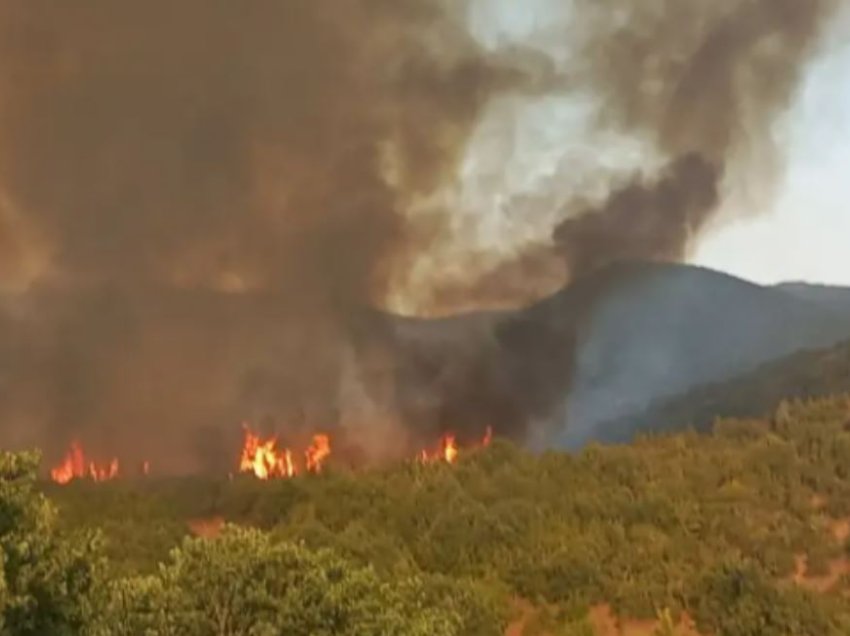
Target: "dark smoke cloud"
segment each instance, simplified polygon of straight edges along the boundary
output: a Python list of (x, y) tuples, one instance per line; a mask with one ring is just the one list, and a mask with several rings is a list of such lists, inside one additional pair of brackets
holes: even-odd
[(554, 239), (567, 261), (568, 271), (579, 274), (593, 271), (617, 261), (643, 261), (651, 259), (678, 261), (684, 257), (690, 239), (704, 226), (719, 200), (719, 170), (697, 154), (689, 154), (674, 160), (656, 182), (648, 184), (638, 181), (614, 191), (602, 207), (566, 220), (555, 229)]
[[(569, 76), (539, 52), (516, 48), (486, 55), (464, 25), (464, 3), (412, 0), (285, 1), (153, 0), (149, 2), (0, 0), (0, 327), (0, 425), (9, 444), (39, 443), (54, 452), (79, 435), (97, 451), (156, 457), (173, 466), (184, 460), (186, 444), (227, 449), (240, 419), (270, 417), (269, 426), (298, 431), (349, 425), (384, 436), (399, 411), (393, 401), (415, 401), (419, 386), (395, 387), (408, 376), (398, 371), (386, 321), (365, 308), (382, 303), (391, 280), (447, 228), (440, 213), (413, 224), (404, 211), (455, 182), (467, 141), (492, 97), (515, 90), (534, 97), (581, 86), (601, 99), (600, 123), (649, 140), (668, 167), (615, 191), (605, 204), (577, 215), (571, 202), (555, 235), (573, 275), (623, 257), (678, 258), (713, 210), (729, 160), (751, 137), (763, 138), (789, 98), (829, 3), (825, 0), (737, 0), (733, 2), (578, 2), (574, 18), (588, 36)], [(489, 337), (498, 351), (451, 358), (416, 421), (458, 424), (464, 402), (484, 413), (511, 412), (511, 427), (542, 405), (492, 396), (506, 386), (505, 374), (492, 368), (504, 355), (501, 341)], [(496, 275), (481, 283), (488, 296), (513, 295), (524, 275)], [(548, 271), (535, 254), (520, 260)]]
[[(777, 142), (777, 126), (794, 96), (807, 63), (819, 44), (822, 29), (839, 4), (834, 0), (737, 0), (719, 3), (672, 0), (652, 0), (645, 2), (578, 0), (570, 13), (570, 25), (563, 25), (563, 38), (572, 40), (562, 82), (575, 96), (592, 99), (598, 111), (587, 126), (594, 131), (612, 131), (643, 146), (645, 161), (628, 177), (600, 168), (592, 180), (608, 179), (607, 195), (588, 197), (586, 192), (564, 192), (556, 178), (525, 198), (537, 198), (536, 206), (550, 207), (560, 200), (562, 223), (555, 228), (549, 246), (537, 241), (514, 258), (498, 263), (483, 278), (487, 285), (450, 275), (429, 298), (437, 305), (463, 297), (466, 305), (476, 302), (502, 308), (523, 297), (512, 281), (549, 279), (567, 266), (561, 282), (577, 279), (606, 264), (629, 259), (680, 260), (687, 256), (713, 218), (727, 188), (743, 181), (753, 190), (776, 178), (783, 151)], [(602, 147), (590, 151), (610, 155), (616, 151)], [(502, 287), (491, 283), (499, 280), (508, 281)], [(517, 198), (516, 207), (529, 204)]]
[[(67, 279), (82, 283), (154, 281), (172, 285), (220, 287), (228, 285), (301, 287), (308, 298), (380, 294), (380, 263), (402, 241), (398, 200), (427, 192), (452, 172), (457, 152), (485, 97), (499, 81), (494, 72), (476, 59), (471, 45), (458, 28), (435, 10), (418, 10), (414, 3), (368, 3), (257, 2), (247, 6), (190, 0), (123, 5), (105, 1), (59, 7), (56, 3), (3, 1), (2, 175), (8, 194), (49, 235), (55, 250), (54, 269)], [(448, 39), (440, 58), (429, 53), (423, 36), (438, 28)], [(401, 186), (389, 188), (383, 174), (384, 154), (391, 153)]]
[(477, 336), (483, 317), (470, 316), (466, 325), (448, 324), (445, 331), (455, 333), (455, 340), (437, 357), (438, 343), (419, 348), (425, 379), (411, 383), (438, 387), (431, 394), (444, 427), (485, 413), (498, 430), (522, 437), (546, 438), (546, 428), (563, 426), (560, 415), (570, 387), (579, 335), (599, 299), (628, 280), (629, 267), (599, 271), (620, 261), (683, 261), (717, 212), (727, 178), (742, 169), (764, 176), (764, 166), (747, 166), (744, 157), (777, 154), (772, 131), (792, 99), (806, 63), (816, 47), (823, 24), (837, 4), (830, 0), (743, 0), (719, 3), (655, 0), (644, 2), (582, 0), (575, 4), (571, 34), (583, 39), (568, 68), (571, 90), (593, 96), (600, 109), (593, 124), (637, 140), (646, 147), (646, 163), (632, 178), (611, 177), (607, 195), (597, 204), (587, 204), (582, 196), (558, 196), (557, 183), (536, 195), (544, 206), (559, 198), (566, 201), (548, 246), (535, 245), (473, 281), (453, 277), (429, 296), (438, 305), (446, 301), (506, 306), (523, 294), (516, 281), (529, 281), (524, 290), (547, 281), (562, 268), (565, 280), (578, 281), (570, 289), (518, 313), (493, 320), (486, 337)]
[(685, 257), (719, 203), (723, 178), (737, 158), (755, 145), (772, 145), (775, 123), (789, 105), (807, 61), (816, 46), (822, 25), (837, 4), (832, 0), (744, 0), (721, 3), (678, 2), (663, 0), (637, 4), (609, 0), (587, 10), (605, 13), (617, 7), (617, 20), (588, 41), (586, 79), (602, 98), (601, 125), (612, 125), (648, 140), (666, 166), (658, 178), (639, 178), (613, 194), (597, 209), (569, 218), (555, 230), (555, 242), (564, 249), (573, 277), (584, 275), (591, 268), (621, 259), (679, 260)]
[[(286, 417), (291, 428), (335, 426), (341, 350), (352, 337), (352, 324), (362, 308), (382, 298), (391, 263), (402, 262), (420, 239), (404, 224), (403, 207), (452, 178), (467, 136), (489, 94), (513, 86), (520, 75), (487, 63), (455, 15), (433, 2), (357, 0), (231, 3), (220, 0), (59, 3), (48, 0), (1, 0), (0, 9), (0, 188), (47, 245), (50, 258), (33, 290), (14, 299), (22, 316), (5, 335), (2, 422), (5, 429), (29, 427), (39, 441), (49, 432), (62, 447), (73, 434), (151, 452), (178, 443), (180, 435), (204, 425), (235, 425), (254, 414), (245, 405)], [(0, 219), (3, 276), (11, 280), (34, 245), (6, 213)]]

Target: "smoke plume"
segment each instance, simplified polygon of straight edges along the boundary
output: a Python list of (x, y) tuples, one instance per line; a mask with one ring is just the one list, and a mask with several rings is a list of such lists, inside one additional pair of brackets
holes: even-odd
[[(534, 296), (540, 288), (581, 278), (597, 267), (626, 259), (681, 260), (689, 254), (730, 190), (767, 191), (782, 171), (781, 119), (792, 102), (809, 59), (817, 51), (824, 25), (837, 9), (835, 0), (739, 0), (721, 3), (667, 0), (643, 2), (577, 0), (561, 18), (528, 38), (550, 53), (563, 89), (548, 94), (592, 106), (592, 113), (566, 135), (551, 134), (555, 139), (574, 137), (581, 154), (571, 147), (563, 149), (564, 163), (554, 165), (551, 176), (536, 181), (534, 190), (518, 190), (501, 211), (502, 233), (491, 241), (492, 252), (502, 257), (497, 263), (476, 252), (450, 270), (432, 267), (429, 273), (434, 284), (422, 305), (510, 307), (523, 295), (515, 281), (532, 280), (525, 287)], [(516, 135), (516, 128), (503, 121), (507, 135)], [(501, 216), (489, 209), (481, 216)], [(554, 228), (541, 222), (554, 219)], [(472, 278), (469, 272), (485, 272)]]
[[(584, 275), (588, 270), (621, 259), (681, 260), (693, 245), (719, 203), (723, 177), (730, 167), (749, 167), (752, 175), (771, 170), (763, 166), (745, 166), (748, 155), (763, 161), (781, 151), (773, 145), (775, 124), (789, 104), (825, 20), (836, 4), (830, 0), (803, 3), (792, 0), (745, 0), (729, 3), (678, 2), (663, 0), (632, 6), (609, 1), (587, 11), (604, 14), (598, 18), (610, 26), (588, 40), (586, 79), (604, 103), (599, 124), (614, 126), (647, 139), (663, 167), (660, 174), (638, 179), (615, 191), (598, 207), (577, 216), (572, 214), (555, 230), (554, 241), (563, 248), (573, 277)], [(606, 21), (605, 13), (615, 4), (620, 11), (616, 21)]]
[[(440, 356), (433, 352), (441, 346), (430, 341), (416, 348), (413, 387), (431, 386), (430, 400), (443, 426), (483, 419), (522, 439), (545, 439), (551, 428), (565, 425), (561, 418), (571, 383), (577, 340), (598, 299), (617, 286), (626, 284), (627, 270), (596, 274), (607, 266), (624, 261), (682, 261), (717, 213), (728, 182), (736, 177), (760, 179), (775, 177), (780, 152), (775, 135), (776, 125), (793, 98), (808, 59), (816, 49), (824, 22), (837, 6), (833, 1), (759, 0), (713, 3), (660, 0), (638, 3), (576, 1), (561, 37), (573, 36), (579, 43), (569, 47), (560, 81), (578, 96), (592, 99), (598, 110), (588, 126), (598, 131), (612, 130), (644, 147), (642, 164), (627, 172), (601, 169), (592, 175), (594, 183), (603, 182), (604, 192), (589, 203), (585, 191), (561, 191), (557, 179), (549, 179), (541, 190), (521, 196), (515, 204), (551, 206), (561, 200), (549, 240), (513, 248), (517, 255), (488, 269), (480, 267), (479, 255), (467, 261), (467, 277), (432, 272), (437, 283), (427, 296), (430, 303), (508, 307), (522, 297), (522, 286), (533, 292), (560, 274), (564, 282), (579, 281), (572, 289), (506, 317), (469, 317), (467, 326), (444, 322), (444, 330), (456, 335)], [(468, 270), (485, 272), (470, 279)], [(490, 328), (479, 335), (481, 321)]]
[[(610, 178), (611, 195), (601, 204), (579, 207), (584, 198), (558, 191), (561, 222), (544, 253), (521, 256), (519, 264), (564, 258), (570, 278), (621, 258), (680, 258), (709, 218), (720, 196), (721, 179), (749, 144), (769, 139), (772, 122), (788, 102), (831, 3), (827, 0), (738, 0), (728, 3), (577, 1), (572, 19), (585, 35), (567, 68), (524, 46), (486, 52), (466, 28), (465, 4), (427, 0), (302, 0), (235, 3), (218, 0), (58, 3), (51, 0), (0, 0), (0, 437), (10, 445), (40, 444), (52, 452), (83, 435), (94, 453), (115, 449), (182, 467), (188, 446), (212, 447), (243, 419), (270, 419), (269, 425), (296, 434), (342, 426), (385, 433), (411, 388), (395, 390), (394, 353), (384, 350), (388, 319), (374, 314), (403, 272), (452, 228), (450, 211), (425, 204), (456, 186), (469, 137), (494, 99), (510, 93), (535, 98), (584, 90), (599, 100), (598, 128), (612, 127), (647, 141), (663, 171), (638, 175), (630, 184)], [(482, 383), (468, 404), (482, 408), (493, 392), (476, 356), (476, 374), (450, 375), (452, 403), (462, 404), (471, 382)], [(462, 286), (475, 299), (478, 280), (486, 293), (514, 302), (521, 275), (501, 291), (500, 277), (472, 270)], [(511, 424), (523, 420), (524, 403), (516, 402)]]

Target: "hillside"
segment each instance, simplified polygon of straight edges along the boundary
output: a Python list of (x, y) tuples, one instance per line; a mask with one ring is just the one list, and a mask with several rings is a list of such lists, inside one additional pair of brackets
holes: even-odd
[(83, 435), (94, 451), (132, 455), (132, 464), (152, 455), (172, 471), (220, 470), (239, 435), (238, 422), (247, 419), (289, 429), (314, 426), (332, 429), (345, 417), (364, 421), (401, 420), (428, 443), (448, 429), (478, 439), (487, 425), (500, 435), (542, 448), (579, 445), (596, 438), (595, 427), (705, 383), (722, 381), (799, 350), (821, 347), (850, 337), (850, 306), (845, 311), (842, 291), (802, 286), (763, 288), (708, 270), (678, 265), (625, 263), (598, 271), (529, 307), (511, 311), (476, 313), (433, 320), (399, 317), (364, 308), (350, 319), (347, 333), (294, 331), (286, 296), (255, 293), (225, 294), (141, 288), (129, 294), (102, 288), (61, 296), (57, 290), (44, 289), (29, 304), (0, 312), (0, 421), (4, 446), (16, 448), (39, 446), (54, 458), (66, 448), (71, 435)]
[(619, 442), (629, 440), (637, 433), (655, 433), (675, 430), (690, 426), (705, 432), (718, 417), (762, 417), (773, 412), (784, 399), (809, 399), (840, 393), (850, 392), (850, 340), (828, 348), (801, 352), (762, 366), (751, 372), (727, 381), (702, 386), (669, 400), (661, 400), (641, 413), (611, 421), (599, 426), (595, 431), (600, 439)]
[[(498, 439), (489, 447), (462, 454), (456, 464), (407, 462), (367, 471), (350, 471), (331, 462), (324, 474), (261, 483), (253, 478), (115, 481), (101, 484), (76, 482), (66, 487), (47, 487), (47, 495), (59, 505), (61, 526), (67, 531), (99, 529), (105, 534), (110, 577), (131, 577), (117, 589), (159, 589), (142, 574), (152, 574), (173, 595), (129, 597), (114, 610), (125, 620), (151, 620), (150, 606), (206, 591), (212, 600), (234, 585), (272, 584), (290, 574), (252, 562), (275, 546), (298, 546), (327, 560), (329, 548), (346, 573), (368, 565), (371, 589), (420, 589), (419, 603), (455, 614), (454, 636), (612, 636), (625, 633), (649, 636), (660, 622), (693, 624), (693, 628), (671, 633), (723, 636), (843, 636), (850, 630), (850, 472), (850, 395), (791, 406), (764, 422), (728, 421), (707, 436), (686, 433), (620, 446), (592, 446), (580, 453), (548, 452), (537, 456)], [(168, 553), (191, 529), (209, 538), (187, 543), (169, 560)], [(325, 603), (328, 595), (350, 593), (348, 588), (312, 592), (308, 603)], [(220, 528), (223, 521), (264, 530), (255, 536)], [(198, 606), (202, 614), (215, 608), (215, 599)], [(364, 589), (354, 603), (372, 598)], [(397, 633), (419, 633), (409, 625)]]
[(775, 288), (805, 300), (831, 304), (837, 309), (843, 310), (850, 307), (850, 288), (846, 287), (814, 284), (798, 282), (788, 282), (776, 286)]
[(580, 327), (574, 375), (565, 414), (566, 429), (557, 441), (572, 447), (600, 437), (594, 428), (600, 423), (639, 411), (654, 401), (681, 393), (700, 384), (729, 379), (763, 364), (801, 350), (827, 346), (850, 336), (850, 308), (829, 298), (802, 298), (781, 289), (762, 287), (719, 273), (694, 267), (667, 265), (641, 265), (622, 269), (621, 282), (592, 305)]
[(390, 318), (389, 323), (399, 355), (397, 387), (403, 406), (417, 405), (406, 414), (420, 428), (468, 427), (477, 432), (488, 422), (499, 432), (522, 439), (527, 421), (535, 422), (530, 441), (542, 449), (553, 445), (575, 447), (605, 436), (597, 427), (705, 383), (723, 381), (800, 350), (824, 347), (850, 337), (850, 304), (844, 305), (844, 290), (809, 286), (763, 287), (720, 273), (695, 267), (669, 264), (626, 263), (606, 268), (525, 309), (512, 312), (473, 314), (435, 321)]

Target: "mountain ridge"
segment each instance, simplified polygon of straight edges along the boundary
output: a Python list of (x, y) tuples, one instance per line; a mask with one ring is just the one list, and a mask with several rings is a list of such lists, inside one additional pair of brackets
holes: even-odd
[(681, 395), (654, 403), (640, 413), (604, 423), (597, 431), (600, 438), (608, 442), (628, 442), (637, 435), (675, 432), (688, 427), (706, 433), (718, 419), (737, 418), (761, 419), (770, 416), (785, 400), (806, 400), (850, 393), (850, 339), (827, 348), (801, 351), (765, 364), (752, 371), (725, 381), (699, 386)]
[[(509, 428), (522, 418), (533, 420), (534, 426), (524, 424), (534, 446), (580, 446), (594, 439), (596, 426), (642, 410), (659, 399), (674, 396), (702, 384), (724, 380), (800, 350), (827, 346), (850, 336), (850, 307), (802, 287), (766, 287), (702, 267), (665, 263), (623, 262), (600, 270), (535, 303), (515, 311), (470, 314), (433, 321), (390, 318), (391, 330), (404, 352), (400, 385), (406, 401), (417, 399), (426, 404), (423, 426), (456, 427), (470, 419), (480, 419), (472, 428), (481, 428), (489, 416)], [(443, 392), (451, 384), (450, 399)]]

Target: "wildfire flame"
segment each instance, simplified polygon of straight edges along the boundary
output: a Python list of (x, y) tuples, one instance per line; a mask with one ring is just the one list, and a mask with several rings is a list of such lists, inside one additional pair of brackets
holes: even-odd
[[(278, 448), (278, 441), (276, 437), (271, 437), (264, 439), (251, 431), (248, 427), (244, 425), (245, 436), (241, 453), (239, 471), (246, 473), (252, 473), (258, 478), (264, 480), (275, 478), (290, 478), (296, 476), (299, 471), (295, 464), (292, 451), (288, 448)], [(315, 434), (311, 444), (304, 453), (305, 461), (304, 467), (307, 472), (317, 473), (321, 472), (324, 462), (331, 453), (330, 437), (325, 434)]]
[(51, 478), (56, 482), (63, 485), (69, 483), (72, 479), (84, 477), (86, 473), (85, 468), (84, 456), (80, 445), (76, 442), (72, 442), (69, 450), (63, 461), (51, 470)]
[(456, 462), (459, 452), (457, 446), (455, 437), (452, 435), (446, 435), (442, 441), (442, 451), (443, 457), (447, 463), (452, 464)]
[(96, 482), (111, 480), (118, 476), (119, 470), (119, 459), (115, 458), (104, 464), (99, 464), (93, 461), (86, 461), (85, 454), (79, 442), (75, 441), (71, 444), (68, 452), (62, 461), (50, 471), (52, 480), (59, 484), (64, 485), (75, 479), (90, 478)]
[(306, 467), (309, 472), (319, 473), (322, 469), (323, 462), (331, 453), (329, 436), (324, 434), (318, 434), (313, 437), (313, 442), (305, 453), (306, 461)]
[(295, 476), (297, 472), (292, 459), (292, 452), (288, 449), (277, 450), (277, 439), (274, 437), (264, 440), (258, 435), (253, 433), (248, 427), (244, 426), (245, 436), (240, 461), (240, 472), (252, 473), (259, 479), (265, 480), (275, 477), (283, 477), (287, 478)]
[[(450, 433), (443, 435), (440, 441), (439, 450), (430, 453), (426, 450), (421, 451), (419, 455), (419, 461), (423, 463), (431, 463), (444, 461), (449, 464), (453, 464), (457, 462), (460, 452), (455, 435)], [(485, 447), (489, 446), (492, 440), (492, 431), (491, 427), (487, 427), (484, 438), (482, 440), (480, 446)]]
[(449, 464), (453, 464), (457, 461), (459, 453), (456, 438), (453, 434), (446, 434), (441, 438), (438, 450), (430, 453), (426, 450), (420, 451), (419, 460), (423, 463), (431, 463), (444, 461)]
[[(299, 468), (296, 464), (293, 452), (288, 448), (278, 448), (278, 440), (275, 436), (264, 438), (251, 431), (247, 425), (243, 425), (245, 434), (239, 464), (240, 473), (249, 473), (262, 480), (294, 477), (302, 470), (307, 473), (321, 473), (327, 459), (331, 454), (331, 437), (323, 433), (314, 435), (311, 443), (304, 452), (304, 464)], [(80, 443), (73, 440), (65, 457), (50, 472), (51, 479), (62, 486), (76, 479), (88, 478), (95, 482), (111, 480), (119, 476), (119, 462), (116, 457), (104, 464), (87, 459)], [(459, 459), (461, 452), (456, 436), (451, 432), (441, 436), (438, 448), (432, 452), (423, 449), (417, 459), (426, 464), (441, 462), (454, 465)], [(476, 446), (489, 447), (493, 437), (492, 429), (488, 427), (482, 441)], [(140, 467), (141, 475), (146, 476), (150, 474), (150, 461), (144, 460)]]
[(89, 476), (96, 482), (109, 480), (117, 477), (119, 469), (119, 463), (117, 458), (113, 458), (108, 465), (98, 465), (93, 462), (89, 462)]

